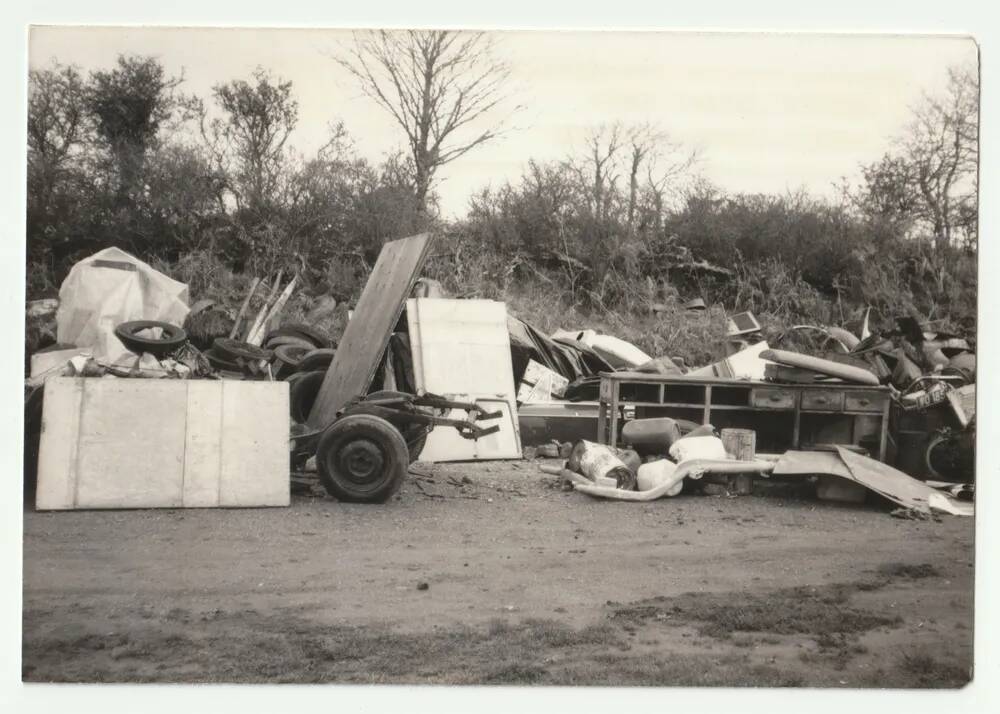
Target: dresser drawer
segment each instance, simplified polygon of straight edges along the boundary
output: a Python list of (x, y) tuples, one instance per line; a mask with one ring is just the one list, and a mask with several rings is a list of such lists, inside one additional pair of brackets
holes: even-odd
[(845, 396), (842, 391), (830, 390), (811, 390), (807, 389), (802, 391), (802, 399), (801, 406), (802, 410), (837, 411), (843, 411), (845, 402)]
[(794, 408), (795, 402), (795, 392), (791, 390), (766, 388), (756, 388), (752, 391), (751, 398), (752, 406), (759, 408), (786, 409)]
[(852, 390), (846, 394), (845, 407), (847, 411), (882, 412), (890, 396), (885, 392), (874, 391)]

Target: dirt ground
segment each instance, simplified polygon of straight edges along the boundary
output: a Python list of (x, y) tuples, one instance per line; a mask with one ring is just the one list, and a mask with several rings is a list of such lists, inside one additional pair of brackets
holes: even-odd
[(294, 496), (288, 509), (25, 513), (23, 678), (27, 681), (237, 681), (893, 687), (957, 687), (971, 677), (973, 630), (973, 520), (954, 517), (923, 521), (893, 518), (885, 504), (854, 506), (815, 501), (804, 489), (763, 487), (743, 498), (687, 494), (651, 503), (612, 503), (561, 490), (554, 477), (539, 473), (536, 461), (509, 463), (437, 465), (417, 463), (398, 497), (383, 506), (344, 505), (322, 495)]

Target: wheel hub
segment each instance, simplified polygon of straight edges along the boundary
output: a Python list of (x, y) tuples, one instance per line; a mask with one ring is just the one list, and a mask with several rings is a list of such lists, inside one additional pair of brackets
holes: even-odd
[(385, 462), (381, 449), (373, 442), (369, 440), (357, 440), (344, 445), (339, 454), (339, 471), (351, 481), (357, 484), (367, 484), (381, 477), (385, 467)]

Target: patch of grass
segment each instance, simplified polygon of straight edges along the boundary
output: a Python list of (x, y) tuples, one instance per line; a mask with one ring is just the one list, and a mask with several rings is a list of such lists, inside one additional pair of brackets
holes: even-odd
[(916, 686), (932, 688), (954, 688), (961, 687), (971, 681), (971, 673), (970, 669), (953, 663), (943, 662), (925, 651), (903, 652), (899, 660), (899, 664), (902, 670), (915, 678)]
[(940, 571), (936, 567), (931, 564), (926, 563), (918, 564), (912, 564), (896, 562), (882, 564), (877, 570), (879, 574), (889, 578), (921, 579), (941, 576)]
[(806, 634), (815, 638), (864, 632), (880, 626), (896, 626), (902, 618), (863, 611), (847, 606), (851, 591), (857, 589), (854, 583), (831, 585), (817, 588), (803, 587), (781, 589), (761, 594), (746, 592), (718, 593), (688, 593), (672, 598), (660, 597), (628, 605), (615, 606), (611, 614), (613, 619), (634, 623), (653, 620), (675, 624), (699, 623), (698, 632), (704, 636), (726, 639), (738, 632), (760, 632), (776, 635)]
[(538, 683), (546, 674), (546, 670), (538, 666), (513, 663), (503, 665), (489, 670), (483, 675), (482, 684), (504, 684), (521, 685)]

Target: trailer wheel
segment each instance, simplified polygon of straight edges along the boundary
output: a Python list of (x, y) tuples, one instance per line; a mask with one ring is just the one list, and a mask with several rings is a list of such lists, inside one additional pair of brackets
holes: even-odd
[(409, 454), (406, 442), (400, 432), (386, 420), (369, 414), (355, 414), (341, 418), (328, 427), (321, 436), (317, 448), (317, 466), (321, 481), (328, 493), (342, 501), (372, 503), (384, 502), (399, 489), (408, 469)]

